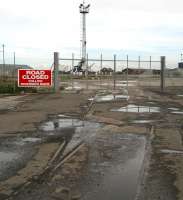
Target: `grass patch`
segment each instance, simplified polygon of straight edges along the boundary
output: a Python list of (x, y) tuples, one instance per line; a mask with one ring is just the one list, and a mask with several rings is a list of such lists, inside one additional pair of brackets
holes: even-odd
[(23, 88), (19, 87), (18, 86), (16, 81), (16, 85), (13, 81), (0, 81), (0, 94), (9, 94), (18, 93), (25, 92), (36, 93), (37, 91), (37, 89), (35, 88), (25, 88), (27, 87)]

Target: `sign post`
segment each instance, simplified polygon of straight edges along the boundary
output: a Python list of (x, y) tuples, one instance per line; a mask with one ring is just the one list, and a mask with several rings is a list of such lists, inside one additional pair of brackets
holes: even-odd
[(18, 87), (51, 87), (52, 85), (52, 74), (51, 70), (41, 70), (23, 69), (19, 69), (18, 72)]

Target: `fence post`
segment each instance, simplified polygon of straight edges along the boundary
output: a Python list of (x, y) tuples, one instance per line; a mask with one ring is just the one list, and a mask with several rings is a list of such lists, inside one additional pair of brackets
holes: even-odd
[(102, 74), (103, 60), (103, 55), (101, 53), (100, 58), (100, 74), (99, 72), (100, 80), (100, 88), (102, 88)]
[(165, 77), (163, 76), (165, 76), (164, 72), (165, 72), (166, 61), (166, 57), (165, 56), (161, 56), (161, 70), (160, 74), (161, 78), (161, 92), (164, 92), (165, 82)]
[(74, 64), (74, 56), (75, 58), (74, 53), (72, 53), (72, 68), (70, 73), (71, 73), (72, 87), (72, 91), (74, 88), (73, 76)]
[(127, 66), (126, 77), (126, 81), (127, 91), (128, 93), (128, 76), (129, 70), (128, 72), (129, 66), (129, 59), (128, 54), (126, 60), (127, 58), (126, 62), (127, 60)]
[(59, 69), (59, 53), (58, 52), (54, 52), (54, 91), (56, 94), (59, 90), (59, 76), (58, 78), (59, 73), (58, 75)]
[(152, 67), (152, 59), (150, 55), (150, 71)]
[(114, 55), (114, 70), (113, 75), (114, 87), (114, 91), (116, 88), (116, 55)]
[(141, 64), (141, 57), (139, 55), (138, 60), (138, 69), (140, 72)]
[(15, 94), (16, 91), (16, 60), (15, 59), (16, 59), (15, 55), (15, 51), (13, 55), (14, 55), (14, 63), (13, 73), (13, 77), (14, 87), (13, 88)]

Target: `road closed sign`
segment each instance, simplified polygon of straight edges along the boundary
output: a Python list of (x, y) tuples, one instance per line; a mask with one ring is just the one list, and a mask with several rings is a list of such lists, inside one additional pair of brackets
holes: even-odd
[(50, 70), (39, 70), (19, 69), (18, 72), (18, 87), (50, 87), (52, 84), (52, 71)]

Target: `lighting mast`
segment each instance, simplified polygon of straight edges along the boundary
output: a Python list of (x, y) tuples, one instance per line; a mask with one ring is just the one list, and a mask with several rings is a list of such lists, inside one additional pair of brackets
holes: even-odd
[(90, 13), (89, 12), (90, 4), (86, 5), (85, 6), (85, 1), (83, 1), (83, 3), (79, 5), (80, 12), (82, 16), (82, 35), (81, 42), (82, 44), (81, 49), (82, 47), (81, 52), (81, 66), (82, 70), (84, 67), (85, 73), (85, 75), (88, 75), (88, 69), (86, 65), (86, 42), (87, 44), (86, 39), (86, 14)]

